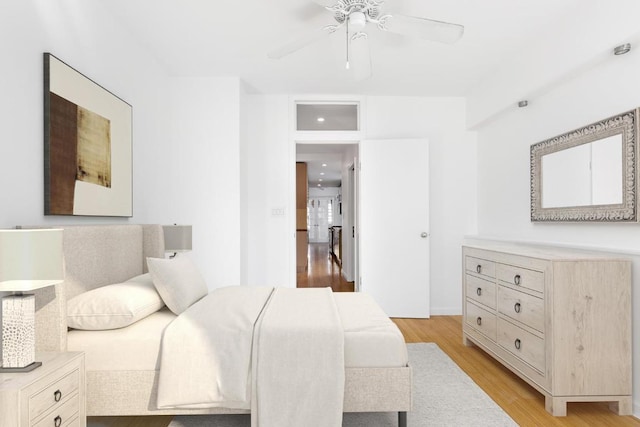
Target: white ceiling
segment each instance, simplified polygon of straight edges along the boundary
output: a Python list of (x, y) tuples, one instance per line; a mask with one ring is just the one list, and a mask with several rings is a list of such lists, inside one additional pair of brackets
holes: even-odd
[(296, 161), (307, 163), (307, 175), (309, 188), (316, 187), (340, 187), (342, 182), (342, 166), (344, 153), (352, 146), (348, 144), (332, 144), (320, 143), (318, 144), (297, 144), (296, 149)]
[(534, 40), (538, 35), (570, 18), (580, 4), (581, 0), (386, 0), (384, 13), (396, 11), (406, 14), (462, 24), (466, 27), (464, 37), (455, 46), (405, 38), (373, 29), (369, 32), (374, 76), (365, 82), (355, 83), (344, 69), (345, 35), (340, 30), (325, 39), (280, 60), (267, 59), (267, 52), (306, 32), (335, 22), (331, 14), (309, 0), (180, 0), (100, 0), (103, 7), (114, 15), (166, 68), (170, 74), (184, 76), (239, 76), (251, 91), (263, 93), (309, 93), (438, 96), (462, 96), (498, 68), (505, 59)]
[[(266, 53), (306, 33), (335, 22), (331, 13), (309, 0), (98, 0), (108, 13), (112, 13), (125, 29), (163, 65), (169, 74), (177, 76), (238, 76), (250, 91), (258, 93), (313, 94), (411, 95), (418, 96), (463, 96), (497, 71), (506, 62), (529, 44), (533, 45), (540, 34), (561, 27), (570, 20), (583, 0), (387, 0), (382, 8), (384, 13), (395, 12), (465, 25), (465, 33), (461, 40), (453, 45), (410, 39), (368, 28), (374, 77), (364, 82), (354, 82), (345, 69), (345, 35), (343, 29), (318, 42), (279, 60), (269, 59)], [(340, 167), (343, 147), (336, 145), (298, 145), (297, 160), (308, 162), (310, 185), (315, 187), (323, 178), (323, 186), (340, 186)]]

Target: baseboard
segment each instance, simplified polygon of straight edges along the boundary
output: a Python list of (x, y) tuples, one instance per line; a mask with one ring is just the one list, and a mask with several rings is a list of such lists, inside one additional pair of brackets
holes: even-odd
[(344, 270), (341, 270), (341, 274), (345, 281), (346, 280), (348, 282), (352, 282), (355, 281), (351, 278), (349, 278)]
[(640, 402), (636, 401), (634, 401), (633, 406), (633, 416), (639, 419), (640, 419)]
[(462, 311), (461, 307), (436, 308), (431, 307), (430, 311), (430, 315), (462, 315)]

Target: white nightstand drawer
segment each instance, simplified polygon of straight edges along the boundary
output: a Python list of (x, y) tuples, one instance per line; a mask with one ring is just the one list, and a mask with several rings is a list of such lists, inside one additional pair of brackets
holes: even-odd
[(44, 384), (51, 382), (46, 388), (30, 397), (29, 402), (29, 410), (30, 420), (33, 420), (51, 409), (61, 405), (73, 392), (77, 393), (79, 385), (79, 371), (75, 370), (62, 378), (51, 375), (43, 381)]
[(62, 427), (86, 427), (86, 408), (85, 397), (86, 391), (84, 354), (80, 352), (49, 352), (51, 353), (36, 353), (36, 360), (41, 361), (43, 365), (32, 371), (25, 373), (0, 373), (0, 427), (8, 426), (15, 427), (54, 427), (58, 424)]
[(72, 425), (72, 421), (78, 419), (79, 403), (79, 398), (77, 393), (68, 399), (60, 406), (51, 411), (44, 416), (40, 420), (33, 424), (34, 427), (57, 427), (55, 426), (66, 427)]

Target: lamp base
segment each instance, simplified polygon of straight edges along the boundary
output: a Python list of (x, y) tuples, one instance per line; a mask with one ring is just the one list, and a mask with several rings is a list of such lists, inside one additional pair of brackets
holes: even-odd
[(12, 369), (16, 368), (20, 369), (30, 366), (35, 362), (35, 295), (31, 294), (19, 294), (4, 296), (1, 301), (1, 334), (2, 340), (0, 348), (1, 365), (3, 369)]
[(0, 373), (21, 373), (30, 372), (41, 366), (42, 366), (42, 362), (34, 362), (24, 367), (14, 368), (6, 368), (0, 367)]

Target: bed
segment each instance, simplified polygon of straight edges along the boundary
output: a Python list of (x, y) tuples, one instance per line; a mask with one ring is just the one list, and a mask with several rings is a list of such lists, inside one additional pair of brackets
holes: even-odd
[[(67, 301), (95, 290), (136, 277), (148, 276), (146, 258), (164, 258), (164, 244), (162, 227), (158, 225), (107, 225), (103, 226), (64, 226), (65, 282), (37, 292), (36, 334), (38, 351), (84, 351), (86, 358), (87, 396), (87, 415), (92, 416), (207, 414), (244, 413), (255, 411), (251, 406), (239, 405), (208, 407), (158, 407), (158, 398), (162, 361), (171, 359), (162, 353), (164, 331), (177, 324), (178, 317), (165, 306), (126, 327), (106, 330), (80, 330), (69, 328), (67, 313)], [(342, 412), (398, 412), (399, 425), (406, 425), (406, 412), (412, 409), (412, 377), (404, 341), (399, 331), (371, 298), (363, 294), (333, 294), (329, 297), (333, 302), (343, 334), (344, 355), (343, 392), (340, 404)], [(277, 288), (268, 293), (297, 298), (300, 293)], [(234, 287), (218, 293), (243, 292), (245, 287)], [(199, 301), (186, 311), (193, 311), (205, 302)], [(279, 301), (268, 299), (271, 306)], [(280, 374), (286, 371), (281, 365)]]

